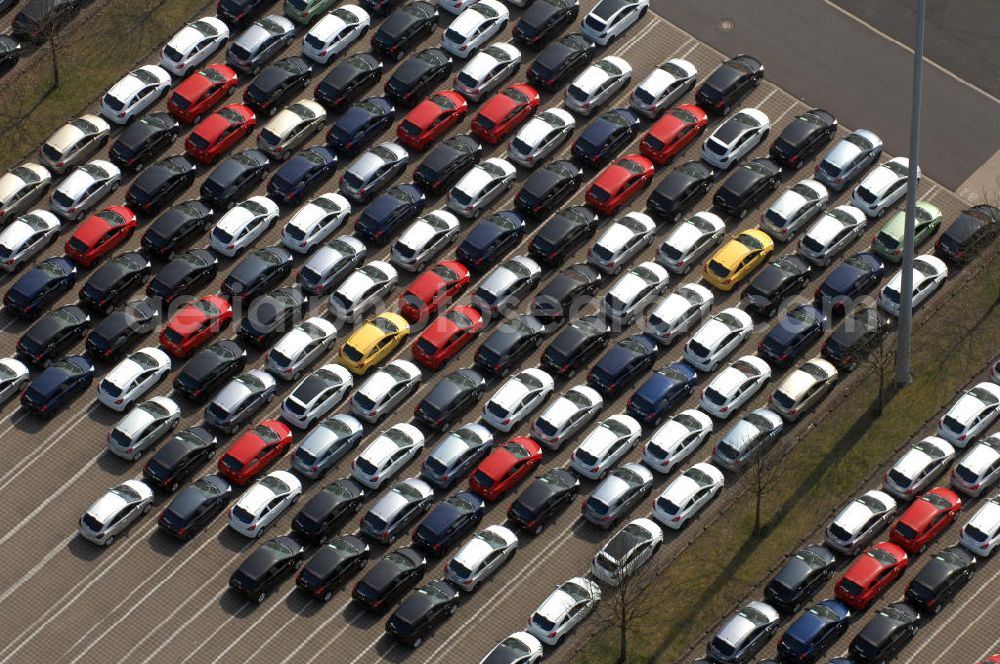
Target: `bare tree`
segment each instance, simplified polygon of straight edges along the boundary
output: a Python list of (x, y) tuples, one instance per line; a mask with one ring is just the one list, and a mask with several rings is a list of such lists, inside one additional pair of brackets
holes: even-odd
[(764, 500), (768, 493), (772, 490), (777, 469), (776, 465), (767, 463), (766, 456), (763, 451), (753, 456), (746, 466), (745, 476), (754, 500), (754, 522), (751, 535), (755, 537), (763, 533), (764, 526), (762, 522), (762, 509)]
[(66, 24), (79, 10), (79, 5), (71, 0), (45, 0), (41, 8), (38, 18), (36, 39), (42, 49), (48, 53), (51, 69), (51, 88), (58, 88), (61, 81), (60, 73), (61, 69), (61, 52), (69, 43), (68, 39), (62, 29)]
[(614, 582), (609, 589), (606, 583), (601, 600), (601, 617), (605, 625), (614, 629), (618, 636), (618, 651), (617, 664), (627, 664), (629, 636), (637, 630), (638, 622), (655, 610), (655, 604), (649, 601), (643, 591), (651, 579), (649, 574), (644, 571), (649, 567), (644, 567), (634, 570), (618, 565), (612, 575)]
[(875, 309), (878, 316), (878, 323), (871, 332), (862, 351), (866, 361), (876, 374), (878, 379), (878, 392), (874, 415), (881, 416), (886, 402), (887, 379), (893, 375), (895, 370), (895, 345), (891, 340), (893, 330), (890, 322), (879, 309)]

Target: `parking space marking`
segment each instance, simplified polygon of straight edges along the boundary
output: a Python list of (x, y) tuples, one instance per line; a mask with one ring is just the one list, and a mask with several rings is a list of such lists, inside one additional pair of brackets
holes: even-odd
[(184, 664), (192, 659), (204, 646), (213, 641), (214, 637), (225, 627), (231, 622), (237, 618), (244, 609), (254, 606), (254, 603), (248, 600), (244, 600), (243, 604), (238, 608), (225, 620), (218, 625), (212, 632), (202, 639), (198, 646), (187, 655), (180, 663)]
[[(937, 664), (948, 652), (951, 646), (960, 642), (962, 638), (971, 628), (977, 624), (978, 620), (973, 620), (968, 623), (960, 632), (949, 640), (949, 644), (933, 659), (931, 664)], [(1000, 600), (1000, 594), (997, 594), (995, 598), (988, 606), (985, 611), (981, 612), (981, 616), (990, 616), (996, 618), (990, 613)], [(1000, 574), (1000, 569), (991, 578), (989, 582), (980, 586), (976, 593), (970, 600), (976, 596), (982, 590), (990, 586), (995, 578)], [(933, 635), (924, 645), (933, 640)], [(954, 613), (949, 617), (954, 618), (957, 613)], [(915, 657), (919, 650), (913, 654)], [(949, 619), (945, 624), (951, 621)]]
[(774, 87), (754, 108), (759, 109), (763, 105), (778, 91), (778, 87)]
[(674, 57), (685, 58), (697, 48), (701, 43), (692, 39), (694, 38), (689, 38), (685, 45), (694, 40), (694, 43), (682, 54), (676, 56)]
[[(297, 592), (297, 588), (294, 584), (291, 589), (280, 600), (274, 600), (269, 608), (265, 611), (252, 623), (243, 630), (248, 634), (253, 634), (256, 627), (269, 615), (277, 608), (284, 605), (287, 600), (292, 594)], [(213, 659), (213, 664), (216, 664), (237, 645), (241, 642), (237, 639), (232, 639), (227, 647)], [(229, 620), (236, 616), (234, 614)]]
[[(348, 620), (329, 641), (320, 648), (316, 650), (312, 656), (302, 664), (312, 664), (329, 646), (337, 641), (346, 631), (350, 627), (354, 625), (356, 619), (361, 617), (365, 614), (359, 612), (354, 619)], [(312, 634), (318, 633), (332, 620), (346, 611), (351, 604), (350, 601), (344, 605), (344, 611), (333, 614), (325, 621)], [(285, 664), (290, 661), (305, 644), (311, 639), (311, 634), (310, 638), (305, 640), (291, 653), (283, 660), (281, 664)]]
[(0, 492), (8, 486), (15, 480), (29, 467), (42, 457), (45, 453), (60, 441), (70, 431), (77, 425), (83, 422), (85, 417), (91, 414), (98, 405), (98, 401), (94, 401), (78, 415), (72, 417), (53, 432), (49, 436), (45, 443), (34, 449), (3, 474), (0, 478)]
[(614, 55), (621, 56), (630, 49), (656, 27), (661, 23), (667, 22), (665, 20), (654, 14), (653, 18), (641, 29), (624, 44), (615, 51)]
[[(196, 612), (190, 616), (176, 629), (171, 637), (161, 642), (157, 648), (144, 659), (142, 660), (141, 664), (147, 664), (151, 661), (180, 633), (188, 626), (202, 615), (207, 609), (218, 601), (224, 593), (228, 592), (229, 588), (225, 587), (220, 590)], [(144, 638), (140, 643), (135, 645), (126, 655), (121, 658), (120, 662), (130, 662), (129, 655), (146, 639)], [(146, 638), (154, 632), (156, 630), (151, 630)], [(163, 624), (167, 621), (163, 621), (159, 624)]]
[(41, 558), (37, 564), (17, 582), (6, 589), (0, 596), (0, 604), (38, 573), (52, 558), (60, 552), (77, 536), (77, 532), (73, 531), (70, 535), (65, 538), (60, 544), (53, 548)]
[[(995, 641), (984, 651), (980, 655), (976, 660), (977, 662), (982, 661), (992, 654), (995, 654), (997, 649), (1000, 648), (1000, 637), (998, 637), (996, 641)], [(983, 614), (984, 616), (987, 614)]]
[[(252, 653), (243, 660), (243, 664), (245, 664), (255, 657), (259, 653), (263, 651), (265, 647), (271, 643), (287, 626), (292, 624), (294, 620), (285, 620), (278, 629), (274, 630), (268, 638), (259, 645), (256, 648), (253, 653)], [(301, 608), (299, 612), (303, 612), (311, 607), (317, 600), (311, 597)]]
[[(349, 664), (358, 664), (369, 651), (381, 641), (385, 638), (384, 634), (372, 641), (361, 653), (359, 653)], [(379, 659), (381, 662), (395, 647), (396, 643), (393, 641)]]

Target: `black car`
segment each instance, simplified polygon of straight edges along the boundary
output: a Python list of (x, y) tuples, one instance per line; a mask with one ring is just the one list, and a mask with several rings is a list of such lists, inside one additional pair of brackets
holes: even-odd
[(611, 335), (611, 331), (603, 315), (590, 315), (572, 321), (546, 348), (542, 354), (540, 364), (542, 369), (554, 375), (570, 378), (601, 350), (607, 345)]
[(797, 170), (834, 137), (838, 124), (836, 118), (829, 112), (818, 108), (814, 108), (798, 115), (786, 126), (770, 147), (769, 157), (783, 167)]
[(886, 335), (892, 324), (892, 320), (879, 307), (869, 307), (859, 311), (855, 310), (847, 315), (844, 319), (828, 336), (822, 346), (821, 355), (842, 371), (853, 371), (868, 354), (881, 337)]
[(451, 72), (453, 61), (450, 55), (440, 48), (432, 47), (417, 52), (398, 67), (384, 86), (385, 96), (404, 106), (411, 107), (428, 95), (447, 79)]
[(154, 455), (144, 466), (143, 473), (146, 482), (155, 487), (174, 493), (180, 488), (182, 482), (204, 463), (215, 456), (218, 445), (218, 438), (202, 427), (192, 427), (174, 434)]
[(480, 161), (483, 146), (469, 134), (450, 136), (442, 142), (436, 144), (415, 169), (413, 175), (414, 182), (432, 194), (437, 195), (449, 188), (466, 172)]
[(573, 503), (578, 494), (580, 483), (578, 478), (567, 469), (555, 468), (548, 470), (537, 478), (516, 498), (507, 511), (507, 518), (510, 523), (535, 535), (540, 534), (547, 523), (553, 521), (569, 504)]
[(551, 91), (556, 90), (569, 81), (575, 74), (592, 60), (598, 47), (580, 33), (571, 33), (547, 45), (534, 60), (527, 73), (528, 82)]
[(308, 306), (308, 300), (297, 287), (283, 287), (275, 290), (255, 300), (244, 315), (237, 331), (238, 337), (257, 347), (264, 347), (275, 337), (288, 331), (305, 316)]
[(740, 296), (745, 311), (752, 316), (767, 319), (772, 318), (777, 312), (780, 305), (784, 299), (798, 292), (808, 283), (811, 270), (810, 264), (796, 254), (787, 254), (769, 262), (765, 267), (757, 272), (753, 279)]
[(96, 325), (86, 337), (85, 346), (87, 353), (92, 357), (98, 359), (109, 359), (127, 350), (135, 340), (156, 328), (159, 320), (159, 310), (144, 300), (130, 302), (106, 316)]
[(174, 143), (178, 136), (179, 123), (168, 112), (157, 112), (142, 116), (125, 128), (112, 145), (109, 152), (110, 160), (121, 168), (141, 171), (155, 156)]
[(895, 602), (878, 611), (852, 640), (849, 647), (850, 657), (858, 664), (874, 664), (889, 661), (903, 649), (912, 639), (919, 627), (919, 615), (916, 610), (904, 602)]
[(714, 195), (713, 204), (717, 210), (741, 219), (745, 218), (751, 209), (776, 190), (780, 183), (781, 168), (776, 162), (766, 158), (756, 158), (737, 166)]
[(619, 151), (628, 144), (637, 135), (640, 124), (639, 116), (630, 110), (622, 108), (616, 108), (604, 112), (588, 124), (581, 134), (576, 138), (571, 148), (571, 155), (592, 168), (603, 167), (612, 161)]
[(796, 307), (783, 316), (771, 329), (758, 346), (757, 353), (772, 366), (778, 368), (786, 368), (823, 334), (826, 318), (820, 310), (811, 304), (804, 304)]
[(267, 7), (271, 4), (270, 0), (219, 0), (217, 7), (217, 17), (232, 26), (236, 27), (244, 25), (261, 13)]
[(56, 31), (75, 16), (78, 12), (82, 4), (80, 0), (30, 0), (21, 9), (14, 18), (11, 27), (11, 36), (36, 43), (44, 41), (49, 31)]
[(963, 211), (955, 220), (938, 238), (935, 245), (935, 253), (953, 263), (962, 264), (970, 260), (995, 239), (1000, 232), (1000, 209), (989, 205), (978, 205)]
[(148, 259), (138, 252), (127, 252), (114, 257), (93, 273), (79, 292), (80, 303), (97, 311), (107, 313), (120, 303), (138, 286), (142, 284), (151, 272), (151, 265)]
[(586, 206), (572, 206), (564, 209), (547, 221), (534, 235), (527, 253), (541, 263), (550, 266), (557, 266), (587, 242), (593, 234), (599, 222), (598, 214)]
[(292, 254), (286, 249), (279, 246), (271, 246), (255, 250), (244, 258), (230, 273), (222, 283), (221, 292), (232, 300), (248, 301), (279, 283), (290, 274), (292, 265)]
[(146, 287), (146, 295), (152, 298), (158, 298), (164, 307), (168, 306), (179, 296), (196, 293), (205, 285), (211, 282), (216, 277), (218, 269), (218, 260), (215, 254), (205, 249), (193, 249), (179, 254), (166, 265), (157, 271), (156, 275)]
[(525, 223), (520, 214), (511, 210), (502, 210), (480, 219), (456, 250), (456, 257), (464, 265), (471, 269), (484, 271), (488, 269), (510, 251), (519, 244), (525, 233)]
[(291, 527), (293, 531), (310, 541), (325, 542), (345, 523), (346, 517), (354, 515), (360, 510), (365, 494), (364, 488), (351, 478), (341, 478), (327, 485), (306, 502), (294, 518)]
[(383, 17), (389, 14), (394, 9), (401, 4), (403, 0), (360, 0), (360, 6), (373, 15)]
[(486, 380), (481, 374), (471, 369), (462, 369), (446, 375), (435, 383), (431, 389), (416, 406), (414, 413), (415, 418), (426, 425), (439, 430), (447, 430), (455, 418), (461, 415), (476, 403), (485, 390)]
[(411, 184), (405, 183), (394, 185), (375, 197), (366, 207), (355, 223), (355, 233), (362, 241), (375, 242), (386, 242), (395, 231), (414, 220), (424, 208), (425, 196), (421, 190)]
[(3, 306), (8, 313), (26, 319), (37, 317), (46, 307), (75, 285), (78, 272), (76, 265), (65, 257), (55, 256), (42, 260), (19, 277), (4, 295)]
[(343, 580), (364, 568), (368, 561), (370, 550), (369, 545), (358, 537), (351, 535), (339, 535), (334, 537), (311, 557), (296, 576), (296, 586), (310, 595), (325, 602), (331, 599), (337, 587)]
[(794, 613), (808, 600), (810, 596), (832, 576), (836, 563), (836, 558), (830, 550), (820, 545), (809, 545), (791, 556), (768, 583), (764, 591), (765, 601), (777, 609), (789, 613)]
[(57, 360), (35, 377), (21, 395), (20, 402), (22, 408), (31, 413), (49, 418), (55, 415), (77, 396), (91, 386), (94, 376), (94, 365), (87, 357), (79, 355), (70, 355)]
[(637, 334), (620, 341), (607, 352), (590, 371), (587, 378), (587, 384), (606, 397), (615, 397), (628, 387), (640, 376), (650, 370), (655, 362), (658, 348), (653, 338), (644, 334)]
[(961, 546), (956, 545), (945, 549), (935, 554), (906, 587), (905, 597), (908, 602), (924, 614), (936, 615), (967, 583), (975, 575), (976, 557)]
[(234, 591), (259, 604), (266, 598), (268, 590), (282, 582), (287, 575), (301, 567), (304, 556), (304, 547), (290, 536), (281, 536), (269, 540), (262, 544), (254, 553), (250, 555), (230, 577), (229, 585)]
[(232, 494), (232, 489), (229, 483), (217, 475), (207, 475), (200, 478), (180, 491), (158, 517), (158, 525), (161, 530), (178, 539), (189, 540), (196, 535), (221, 512), (225, 509)]
[(380, 60), (368, 53), (355, 53), (336, 64), (316, 87), (314, 97), (317, 102), (332, 110), (340, 111), (359, 97), (372, 85), (382, 78), (383, 66)]
[(385, 631), (397, 640), (414, 648), (418, 647), (426, 636), (438, 625), (455, 613), (458, 606), (459, 592), (455, 587), (443, 580), (435, 580), (419, 588), (403, 601), (386, 622)]
[(0, 70), (13, 67), (20, 58), (22, 47), (18, 41), (6, 35), (0, 35)]
[(470, 492), (459, 492), (436, 504), (415, 529), (412, 536), (414, 545), (438, 556), (455, 544), (463, 540), (481, 521), (484, 510), (484, 502), (482, 498)]
[(546, 285), (534, 298), (531, 304), (531, 313), (543, 323), (563, 322), (579, 311), (587, 298), (595, 294), (602, 282), (602, 274), (589, 264), (579, 263), (566, 268), (550, 281)]
[(279, 108), (289, 102), (312, 81), (312, 68), (302, 57), (293, 56), (279, 60), (263, 69), (243, 92), (243, 102), (257, 113), (273, 117)]
[(61, 355), (80, 338), (90, 325), (90, 317), (84, 309), (75, 305), (64, 305), (45, 314), (34, 323), (19, 339), (16, 344), (17, 353), (25, 358), (28, 362), (36, 365), (47, 366)]
[(715, 170), (701, 161), (689, 161), (671, 170), (650, 195), (647, 200), (647, 208), (655, 215), (673, 223), (677, 221), (705, 195), (711, 186), (715, 175)]
[(331, 126), (326, 135), (326, 143), (335, 150), (350, 156), (356, 155), (369, 143), (385, 129), (391, 126), (395, 117), (395, 110), (391, 102), (386, 97), (370, 97), (353, 104), (341, 114)]
[(370, 610), (384, 610), (402, 595), (415, 586), (423, 575), (426, 568), (426, 558), (416, 550), (410, 547), (404, 547), (389, 553), (362, 578), (352, 589), (352, 598)]
[(246, 198), (259, 182), (266, 178), (270, 161), (265, 153), (257, 149), (247, 149), (227, 157), (219, 163), (202, 183), (199, 192), (201, 201), (218, 209), (227, 210)]
[(153, 164), (137, 176), (126, 192), (126, 201), (130, 209), (138, 214), (151, 214), (163, 207), (194, 182), (196, 168), (194, 163), (183, 156), (174, 155)]
[(267, 188), (267, 195), (277, 202), (292, 205), (300, 204), (331, 177), (338, 163), (338, 157), (332, 150), (324, 146), (317, 145), (300, 150), (281, 165), (268, 181)]
[(247, 358), (246, 350), (231, 340), (221, 340), (197, 350), (181, 371), (173, 379), (173, 389), (191, 400), (204, 401), (231, 378), (244, 370)]
[(544, 324), (535, 316), (523, 314), (513, 318), (503, 320), (497, 327), (480, 345), (476, 352), (474, 361), (477, 367), (490, 374), (505, 376), (525, 357), (538, 347), (545, 334)]
[(151, 257), (162, 260), (169, 260), (175, 252), (188, 246), (211, 226), (214, 212), (211, 208), (198, 200), (192, 199), (172, 207), (164, 212), (146, 229), (141, 238), (141, 246)]
[(549, 42), (553, 36), (558, 35), (563, 29), (577, 18), (579, 11), (579, 4), (574, 0), (539, 0), (531, 4), (514, 26), (512, 35), (514, 42), (532, 48), (536, 48)]
[(569, 160), (559, 160), (548, 163), (540, 169), (534, 171), (525, 181), (515, 199), (515, 207), (530, 219), (537, 221), (546, 217), (570, 198), (578, 189), (582, 181), (583, 171)]
[(695, 98), (697, 104), (706, 111), (726, 115), (737, 102), (744, 97), (762, 81), (764, 76), (764, 65), (750, 55), (741, 54), (724, 62), (706, 78), (696, 91)]
[(371, 44), (374, 52), (379, 55), (391, 58), (397, 61), (402, 60), (408, 50), (433, 33), (437, 23), (438, 13), (434, 5), (422, 0), (416, 0), (393, 11), (383, 22), (371, 39)]

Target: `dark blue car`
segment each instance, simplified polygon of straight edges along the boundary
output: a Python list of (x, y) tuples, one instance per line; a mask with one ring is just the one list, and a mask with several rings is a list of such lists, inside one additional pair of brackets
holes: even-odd
[(698, 377), (696, 370), (685, 362), (675, 362), (657, 369), (630, 398), (627, 404), (627, 413), (643, 423), (658, 425), (669, 412), (692, 393), (694, 384)]
[(21, 276), (7, 292), (4, 298), (4, 305), (10, 313), (23, 318), (32, 318), (38, 315), (45, 307), (74, 286), (76, 281), (77, 269), (74, 263), (64, 257), (51, 257), (42, 261)]
[(21, 396), (21, 406), (31, 412), (47, 417), (51, 417), (72, 400), (77, 395), (91, 386), (95, 372), (93, 363), (84, 356), (74, 355), (65, 357), (55, 362), (33, 379)]
[(590, 123), (577, 138), (571, 147), (571, 155), (587, 166), (597, 168), (608, 164), (622, 148), (626, 146), (637, 133), (640, 125), (639, 117), (632, 111), (622, 108), (616, 108), (605, 112)]
[(884, 276), (884, 261), (872, 252), (862, 252), (849, 257), (831, 272), (815, 292), (816, 303), (822, 311), (837, 314), (843, 313), (846, 306), (850, 306), (852, 300), (869, 291)]
[(825, 650), (847, 630), (851, 613), (847, 606), (834, 599), (826, 599), (816, 604), (791, 624), (782, 636), (778, 646), (779, 657), (782, 661), (795, 662), (814, 662), (823, 654)]
[(800, 305), (783, 316), (758, 346), (758, 354), (772, 365), (782, 368), (789, 366), (808, 346), (822, 335), (826, 319), (822, 311), (812, 305)]
[(436, 555), (441, 555), (443, 551), (460, 541), (478, 525), (484, 515), (485, 503), (482, 498), (472, 492), (460, 492), (437, 504), (413, 531), (413, 541), (415, 545)]
[(421, 189), (411, 184), (398, 184), (380, 194), (370, 202), (355, 223), (355, 232), (361, 239), (377, 242), (385, 242), (398, 229), (416, 218), (424, 208), (425, 196)]
[(356, 155), (374, 138), (393, 123), (395, 110), (391, 102), (385, 97), (370, 97), (354, 104), (345, 111), (329, 129), (326, 138), (327, 144), (337, 151), (350, 155)]
[(616, 397), (642, 374), (649, 370), (655, 362), (658, 348), (654, 338), (644, 334), (637, 334), (620, 341), (607, 352), (588, 374), (587, 383), (606, 397)]
[(294, 205), (299, 204), (329, 178), (333, 174), (338, 162), (337, 155), (326, 146), (312, 146), (296, 153), (279, 168), (270, 179), (267, 185), (267, 195), (277, 202)]
[(456, 257), (464, 265), (472, 269), (485, 270), (489, 268), (513, 248), (519, 244), (525, 233), (526, 225), (522, 215), (511, 210), (504, 210), (480, 219), (476, 225), (457, 249)]

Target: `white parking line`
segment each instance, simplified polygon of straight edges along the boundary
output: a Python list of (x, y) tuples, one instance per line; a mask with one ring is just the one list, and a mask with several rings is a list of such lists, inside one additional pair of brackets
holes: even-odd
[(78, 415), (73, 416), (54, 431), (44, 443), (34, 449), (0, 477), (0, 492), (4, 489), (29, 467), (39, 459), (77, 425), (83, 422), (83, 418), (87, 415), (98, 405), (95, 400)]
[(648, 24), (641, 29), (626, 42), (615, 51), (613, 55), (620, 56), (630, 49), (661, 23), (666, 22), (654, 14)]
[[(947, 653), (951, 645), (961, 642), (962, 637), (982, 618), (988, 616), (990, 617), (990, 624), (996, 625), (996, 617), (992, 612), (994, 608), (1000, 600), (1000, 594), (997, 594), (995, 598), (989, 605), (985, 611), (981, 613), (978, 619), (970, 621), (957, 635), (949, 639), (949, 643), (945, 647), (932, 662), (932, 664), (937, 664)], [(983, 585), (980, 590), (987, 586)]]
[[(352, 660), (350, 664), (358, 664), (367, 653), (378, 643), (383, 639), (383, 635), (381, 635), (371, 643), (360, 653)], [(392, 652), (397, 644), (393, 641), (379, 659), (380, 661), (384, 659), (385, 656)]]
[[(268, 638), (256, 647), (256, 649), (243, 660), (243, 664), (248, 662), (265, 649), (267, 645), (271, 642), (288, 626), (294, 623), (294, 616), (293, 619), (285, 621), (278, 629), (274, 630)], [(303, 611), (311, 607), (316, 600), (311, 598), (310, 600), (303, 605), (301, 611)]]
[(977, 662), (982, 661), (992, 654), (996, 654), (997, 649), (1000, 648), (1000, 638), (999, 638), (991, 644), (976, 660)]
[[(293, 659), (298, 653), (314, 635), (321, 633), (324, 628), (337, 617), (342, 615), (351, 604), (349, 600), (344, 606), (343, 611), (333, 614), (322, 623), (279, 664), (286, 664)], [(347, 621), (322, 648), (317, 650), (311, 657), (301, 664), (310, 664), (332, 643), (336, 642), (340, 637), (349, 627), (353, 626), (356, 619), (361, 618), (364, 614), (360, 612), (353, 619)]]
[(775, 87), (754, 107), (758, 109), (770, 99), (779, 89)]
[[(284, 605), (286, 601), (293, 593), (297, 592), (295, 585), (279, 600), (274, 600), (270, 607), (248, 626), (244, 627), (245, 634), (253, 634), (256, 627), (269, 615), (277, 608)], [(241, 642), (235, 639), (230, 641), (229, 645), (213, 659), (213, 664), (217, 664), (234, 647)], [(229, 618), (228, 623), (235, 615), (234, 611), (234, 615)], [(207, 642), (210, 638), (203, 641)]]
[(699, 42), (692, 39), (688, 39), (681, 47), (682, 48), (692, 41), (695, 42), (689, 46), (682, 54), (676, 55), (674, 57), (682, 58), (686, 58), (688, 56), (699, 46)]
[(0, 439), (1, 439), (12, 431), (20, 422), (28, 417), (27, 413), (22, 410), (16, 410), (11, 416), (11, 422), (0, 434)]
[(254, 605), (248, 600), (244, 600), (243, 604), (233, 612), (226, 620), (221, 623), (208, 635), (202, 638), (200, 644), (185, 657), (180, 664), (185, 664), (206, 645), (211, 642), (218, 633), (226, 626), (235, 619), (247, 608)]
[(36, 574), (56, 555), (60, 552), (77, 536), (77, 532), (74, 531), (56, 546), (52, 548), (49, 552), (24, 575), (15, 583), (6, 589), (0, 596), (0, 604), (4, 601), (11, 595), (32, 578)]
[[(161, 642), (157, 648), (144, 659), (142, 660), (141, 664), (147, 664), (151, 661), (182, 631), (189, 625), (200, 617), (208, 607), (216, 603), (221, 596), (229, 590), (226, 586), (217, 592), (209, 601), (204, 603), (201, 609), (190, 616), (176, 629), (171, 637)], [(129, 655), (156, 630), (152, 630), (124, 656), (118, 661), (122, 662), (130, 662)], [(167, 621), (161, 621), (160, 625), (164, 624)], [(195, 595), (193, 593), (189, 599)]]

